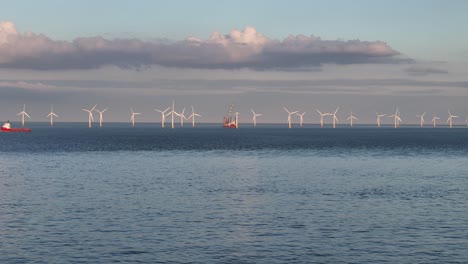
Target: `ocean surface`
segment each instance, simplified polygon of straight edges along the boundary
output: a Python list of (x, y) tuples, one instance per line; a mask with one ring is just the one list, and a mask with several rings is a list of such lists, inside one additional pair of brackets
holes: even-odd
[(312, 126), (291, 129), (278, 125), (244, 126), (239, 129), (223, 129), (216, 125), (204, 125), (194, 128), (161, 129), (157, 124), (138, 124), (134, 128), (122, 123), (105, 124), (104, 128), (88, 129), (84, 123), (57, 123), (55, 127), (38, 123), (29, 125), (33, 133), (0, 133), (0, 263), (468, 263), (468, 128), (434, 128), (402, 127), (398, 129), (363, 126), (335, 129)]

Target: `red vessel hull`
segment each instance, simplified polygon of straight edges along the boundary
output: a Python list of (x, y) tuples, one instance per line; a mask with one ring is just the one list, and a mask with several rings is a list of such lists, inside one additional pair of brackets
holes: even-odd
[(4, 132), (30, 132), (33, 131), (29, 128), (3, 128), (2, 126), (1, 131)]
[(224, 124), (223, 127), (226, 128), (236, 128), (238, 127), (234, 124)]

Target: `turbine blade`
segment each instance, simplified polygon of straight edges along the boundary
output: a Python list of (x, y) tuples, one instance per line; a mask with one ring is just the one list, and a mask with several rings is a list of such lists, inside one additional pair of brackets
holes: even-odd
[(25, 112), (24, 113), (28, 118), (32, 118)]

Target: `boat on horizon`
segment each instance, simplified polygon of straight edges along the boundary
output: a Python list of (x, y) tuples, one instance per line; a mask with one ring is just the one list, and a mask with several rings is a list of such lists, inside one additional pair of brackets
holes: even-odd
[(233, 113), (234, 104), (232, 104), (227, 115), (224, 117), (223, 124), (223, 128), (238, 128), (238, 112)]
[(1, 131), (4, 132), (31, 132), (32, 130), (33, 129), (27, 128), (12, 128), (10, 122), (8, 121), (2, 126)]

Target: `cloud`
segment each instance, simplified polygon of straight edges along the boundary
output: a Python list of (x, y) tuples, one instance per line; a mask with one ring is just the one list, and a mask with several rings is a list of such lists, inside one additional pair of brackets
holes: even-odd
[(418, 76), (423, 76), (435, 74), (448, 74), (449, 72), (445, 70), (437, 68), (432, 67), (420, 66), (414, 66), (404, 69), (409, 75)]
[(319, 37), (300, 35), (290, 36), (282, 40), (271, 39), (259, 33), (252, 27), (247, 27), (243, 30), (232, 30), (228, 35), (224, 35), (219, 32), (213, 32), (209, 39), (203, 39), (191, 37), (181, 41), (172, 41), (162, 40), (146, 41), (134, 38), (130, 39), (106, 39), (100, 36), (76, 38), (72, 41), (61, 41), (53, 40), (43, 34), (27, 33), (18, 33), (13, 22), (0, 22), (0, 68), (44, 70), (92, 69), (108, 65), (115, 65), (122, 68), (138, 69), (158, 65), (166, 67), (213, 69), (226, 69), (249, 68), (257, 70), (274, 69), (302, 69), (310, 67), (315, 69), (324, 64), (398, 63), (412, 61), (402, 56), (385, 42), (377, 41), (372, 42), (357, 40), (344, 41), (340, 40), (323, 40)]
[(52, 90), (57, 88), (57, 86), (48, 84), (44, 84), (43, 82), (36, 82), (16, 81), (0, 81), (0, 89), (5, 88), (17, 88), (33, 90)]

